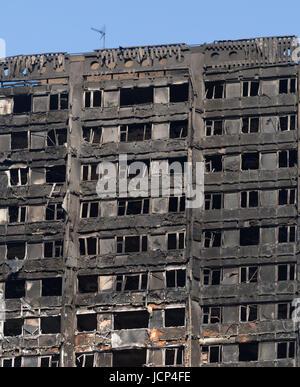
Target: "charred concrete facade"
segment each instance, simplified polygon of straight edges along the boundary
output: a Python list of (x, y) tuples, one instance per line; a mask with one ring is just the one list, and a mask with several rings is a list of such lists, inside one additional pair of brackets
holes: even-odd
[[(5, 321), (1, 323), (0, 367), (203, 366), (299, 366), (298, 326), (292, 321), (293, 303), (299, 291), (298, 170), (298, 76), (299, 68), (290, 55), (297, 46), (296, 37), (273, 37), (189, 46), (182, 44), (100, 50), (89, 54), (71, 55), (64, 53), (11, 57), (0, 63), (0, 293), (5, 310)], [(121, 198), (100, 200), (96, 192), (98, 162), (105, 161), (119, 163), (119, 154), (127, 154), (129, 164), (140, 159), (150, 168), (154, 160), (205, 162), (205, 203), (198, 209), (185, 209), (185, 198)]]

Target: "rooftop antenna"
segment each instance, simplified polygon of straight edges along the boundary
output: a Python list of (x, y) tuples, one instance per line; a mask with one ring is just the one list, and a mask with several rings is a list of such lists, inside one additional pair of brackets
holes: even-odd
[(100, 34), (100, 41), (103, 40), (103, 49), (105, 49), (106, 43), (106, 26), (105, 26), (101, 29), (103, 30), (94, 29), (96, 28), (91, 28), (91, 30)]

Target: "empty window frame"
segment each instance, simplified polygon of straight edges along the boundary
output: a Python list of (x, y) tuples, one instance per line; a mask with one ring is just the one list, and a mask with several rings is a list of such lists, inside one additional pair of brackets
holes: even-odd
[(86, 165), (83, 165), (82, 168), (82, 181), (97, 181), (99, 176), (98, 176), (97, 172), (97, 168), (98, 164), (90, 164)]
[(42, 297), (46, 297), (61, 296), (62, 294), (62, 278), (58, 277), (59, 278), (48, 278), (42, 279)]
[(278, 122), (280, 131), (293, 131), (296, 129), (297, 121), (297, 116), (293, 114), (293, 115), (280, 116)]
[(170, 101), (171, 103), (184, 102), (188, 101), (189, 97), (189, 84), (187, 83), (183, 84), (173, 85), (170, 86)]
[(9, 223), (22, 223), (26, 222), (27, 218), (27, 207), (19, 206), (10, 206), (9, 209)]
[(205, 123), (206, 136), (214, 136), (223, 135), (224, 133), (224, 121), (222, 120), (206, 120)]
[(93, 354), (76, 354), (76, 367), (79, 368), (91, 368), (95, 367), (95, 355)]
[(9, 170), (10, 185), (13, 186), (24, 186), (28, 184), (28, 172), (29, 172), (28, 168), (14, 168)]
[(149, 214), (150, 199), (129, 199), (127, 200), (118, 200), (118, 216), (125, 216), (134, 215)]
[(147, 87), (143, 88), (136, 87), (134, 88), (124, 88), (120, 90), (120, 105), (121, 107), (126, 106), (130, 106), (142, 104), (149, 104), (154, 102), (154, 88), (152, 87)]
[(91, 313), (89, 314), (83, 314), (77, 315), (77, 328), (78, 332), (92, 332), (97, 330), (97, 314), (95, 313)]
[(184, 361), (184, 347), (178, 347), (176, 348), (166, 348), (164, 351), (164, 366), (182, 366)]
[(7, 259), (9, 260), (13, 260), (18, 259), (16, 260), (21, 260), (25, 259), (26, 254), (26, 250), (27, 246), (26, 242), (9, 242), (11, 243), (7, 243)]
[(177, 269), (175, 270), (167, 270), (166, 273), (166, 284), (167, 288), (184, 288), (186, 285), (186, 270), (184, 269)]
[(173, 139), (177, 139), (186, 138), (188, 134), (188, 121), (186, 120), (182, 121), (176, 121), (170, 122), (170, 138)]
[(148, 250), (148, 236), (143, 235), (145, 236), (127, 236), (117, 237), (117, 253), (120, 254), (128, 253), (145, 252)]
[(210, 156), (205, 156), (205, 161), (206, 171), (207, 173), (214, 172), (222, 172), (223, 170), (223, 159), (222, 155), (208, 155)]
[(279, 244), (284, 243), (294, 243), (296, 240), (296, 226), (282, 226), (278, 228), (278, 242)]
[(258, 96), (260, 91), (260, 82), (258, 81), (246, 81), (242, 83), (242, 96), (245, 97), (249, 97)]
[(186, 238), (185, 231), (181, 232), (171, 233), (167, 234), (168, 251), (169, 250), (180, 250), (184, 249), (186, 244), (185, 239)]
[(18, 95), (14, 96), (13, 101), (14, 99), (14, 105), (13, 110), (14, 114), (19, 114), (31, 112), (32, 108), (32, 95), (28, 95), (22, 94), (24, 95)]
[(211, 81), (209, 82), (205, 82), (205, 91), (206, 99), (220, 99), (225, 98), (225, 86), (224, 82), (220, 81)]
[(78, 291), (80, 294), (93, 293), (97, 293), (98, 291), (98, 276), (96, 275), (84, 275), (82, 276), (78, 276)]
[(100, 253), (99, 248), (99, 242), (97, 237), (85, 237), (83, 238), (79, 238), (80, 250), (80, 255), (83, 256), (88, 256), (97, 255)]
[(201, 354), (201, 358), (202, 364), (212, 364), (221, 363), (222, 361), (222, 357), (223, 347), (220, 345), (216, 345), (218, 346), (203, 346), (202, 349)]
[(202, 244), (204, 248), (222, 247), (222, 230), (211, 230), (209, 231), (204, 231), (202, 235), (203, 239), (201, 240), (203, 240)]
[(117, 292), (132, 291), (138, 291), (147, 290), (148, 284), (148, 274), (146, 273), (143, 273), (139, 274), (135, 274), (117, 275), (115, 283), (115, 289)]
[(248, 227), (250, 228), (246, 228), (240, 229), (240, 246), (251, 246), (258, 245), (260, 241), (260, 228), (258, 227)]
[(250, 170), (257, 170), (259, 169), (260, 159), (260, 154), (257, 152), (253, 153), (246, 153), (242, 154), (242, 169), (243, 171)]
[(50, 110), (67, 110), (69, 107), (69, 97), (68, 93), (61, 93), (57, 94), (51, 94), (50, 97)]
[(296, 204), (296, 189), (290, 188), (292, 189), (283, 189), (279, 190), (278, 199), (278, 205), (282, 206), (283, 205), (292, 205)]
[(136, 329), (148, 328), (150, 315), (149, 315), (148, 311), (131, 311), (127, 312), (123, 312), (115, 313), (114, 316), (114, 330)]
[(257, 266), (250, 266), (246, 267), (241, 267), (239, 270), (239, 282), (242, 284), (256, 283), (258, 282), (259, 274), (259, 267)]
[(276, 305), (276, 318), (279, 320), (288, 320), (292, 319), (292, 315), (294, 311), (295, 308), (293, 307), (291, 302), (287, 302), (289, 303), (280, 303)]
[(122, 125), (120, 127), (120, 142), (138, 142), (148, 140), (150, 140), (152, 135), (152, 124), (148, 123), (140, 123), (142, 124), (138, 124)]
[(202, 309), (202, 320), (203, 324), (221, 324), (222, 322), (222, 320), (223, 308), (219, 306), (212, 306), (214, 307), (207, 306), (203, 306)]
[(85, 91), (84, 94), (84, 107), (87, 108), (92, 108), (101, 107), (102, 105), (102, 91), (100, 90), (93, 90), (89, 91)]
[(82, 219), (93, 218), (98, 218), (100, 214), (100, 202), (98, 201), (94, 202), (89, 202), (81, 203), (81, 217)]
[(277, 360), (284, 359), (294, 359), (295, 357), (295, 351), (296, 345), (295, 347), (295, 342), (289, 341), (285, 341), (287, 342), (282, 342), (276, 343), (276, 356)]
[(60, 355), (49, 355), (47, 356), (41, 356), (39, 360), (41, 369), (42, 368), (59, 368), (60, 366)]
[(220, 268), (205, 268), (204, 270), (203, 268), (202, 281), (204, 286), (211, 286), (220, 285), (223, 278), (223, 270)]
[(48, 204), (47, 208), (46, 206), (46, 210), (45, 219), (48, 221), (53, 221), (64, 220), (65, 218), (65, 214), (61, 203), (57, 203), (53, 204)]
[(50, 317), (41, 317), (40, 321), (41, 327), (41, 333), (44, 334), (57, 334), (61, 333), (61, 316), (52, 316)]
[(83, 127), (82, 130), (83, 137), (84, 141), (85, 141), (90, 144), (102, 144), (103, 140), (103, 128), (99, 126), (94, 126), (96, 127)]
[(245, 192), (241, 192), (241, 208), (254, 208), (259, 206), (259, 192), (257, 191), (243, 191)]
[(44, 242), (44, 258), (58, 258), (63, 256), (63, 240), (58, 240), (54, 241)]
[(21, 132), (15, 132), (11, 133), (11, 149), (13, 150), (17, 150), (28, 149), (29, 147), (29, 142), (28, 131), (25, 131)]
[(54, 184), (55, 183), (65, 183), (66, 175), (66, 166), (64, 165), (59, 165), (55, 166), (46, 168), (46, 183)]
[(257, 321), (258, 319), (258, 305), (252, 304), (248, 304), (250, 305), (241, 305), (240, 308), (240, 322), (250, 322)]
[(279, 168), (291, 168), (297, 166), (298, 162), (297, 157), (298, 159), (298, 154), (297, 150), (284, 150), (279, 152)]
[(177, 213), (186, 211), (185, 210), (186, 200), (185, 196), (181, 196), (183, 197), (171, 197), (168, 199), (169, 203), (168, 208), (168, 212), (173, 213)]
[(279, 82), (279, 94), (283, 94), (296, 93), (296, 78), (288, 78), (286, 79), (280, 79)]
[(242, 119), (242, 133), (247, 134), (254, 133), (258, 133), (260, 130), (260, 121), (259, 117), (247, 117)]
[(51, 147), (62, 146), (67, 143), (67, 129), (53, 129), (49, 131), (47, 135), (47, 147)]
[(22, 366), (22, 357), (16, 357), (14, 358), (5, 358), (1, 360), (0, 359), (0, 364), (2, 368), (21, 368)]
[(219, 210), (223, 208), (223, 194), (205, 194), (205, 210)]
[(277, 266), (277, 280), (278, 282), (283, 281), (295, 281), (296, 279), (297, 274), (296, 273), (296, 264), (281, 264)]
[(259, 353), (259, 344), (256, 342), (252, 342), (254, 343), (245, 343), (239, 344), (239, 361), (241, 362), (245, 362), (258, 361)]
[(181, 327), (185, 326), (185, 308), (171, 308), (169, 309), (165, 309), (164, 312), (164, 327)]
[(23, 332), (24, 319), (7, 319), (4, 323), (4, 332), (3, 332), (5, 337), (14, 337), (21, 336)]
[(25, 280), (21, 279), (18, 279), (14, 280), (10, 280), (5, 282), (5, 299), (19, 299), (25, 297)]

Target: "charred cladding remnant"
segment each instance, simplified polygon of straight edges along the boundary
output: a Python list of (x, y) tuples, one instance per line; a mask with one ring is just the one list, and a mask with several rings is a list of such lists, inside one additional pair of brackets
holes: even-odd
[[(180, 44), (100, 50), (85, 55), (51, 54), (11, 57), (0, 63), (0, 281), (0, 367), (209, 366), (299, 366), (299, 349), (298, 324), (292, 317), (299, 288), (298, 175), (298, 81), (299, 65), (291, 59), (298, 40), (293, 36), (217, 42), (195, 46)], [(99, 172), (96, 167), (100, 161), (109, 161), (118, 166), (120, 154), (126, 154), (129, 162), (141, 160), (149, 167), (156, 160), (202, 162), (205, 166), (205, 188), (203, 205), (199, 208), (187, 209), (185, 197), (117, 197), (99, 198), (96, 189)]]

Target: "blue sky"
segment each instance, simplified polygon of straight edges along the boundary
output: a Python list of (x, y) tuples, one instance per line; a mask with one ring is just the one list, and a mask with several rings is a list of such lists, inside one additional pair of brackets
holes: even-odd
[(261, 36), (294, 35), (300, 36), (300, 0), (294, 0), (281, 1), (275, 0), (217, 0), (213, 1), (191, 0), (105, 0), (53, 0), (44, 2), (39, 0), (13, 0), (2, 2), (1, 7), (0, 38), (5, 39), (7, 50), (7, 56), (46, 52), (67, 52), (72, 53), (89, 52), (101, 47), (98, 34), (91, 31), (91, 27), (100, 28), (106, 24), (107, 38), (107, 47), (132, 46), (183, 42), (189, 44), (199, 44), (216, 40), (235, 39)]

